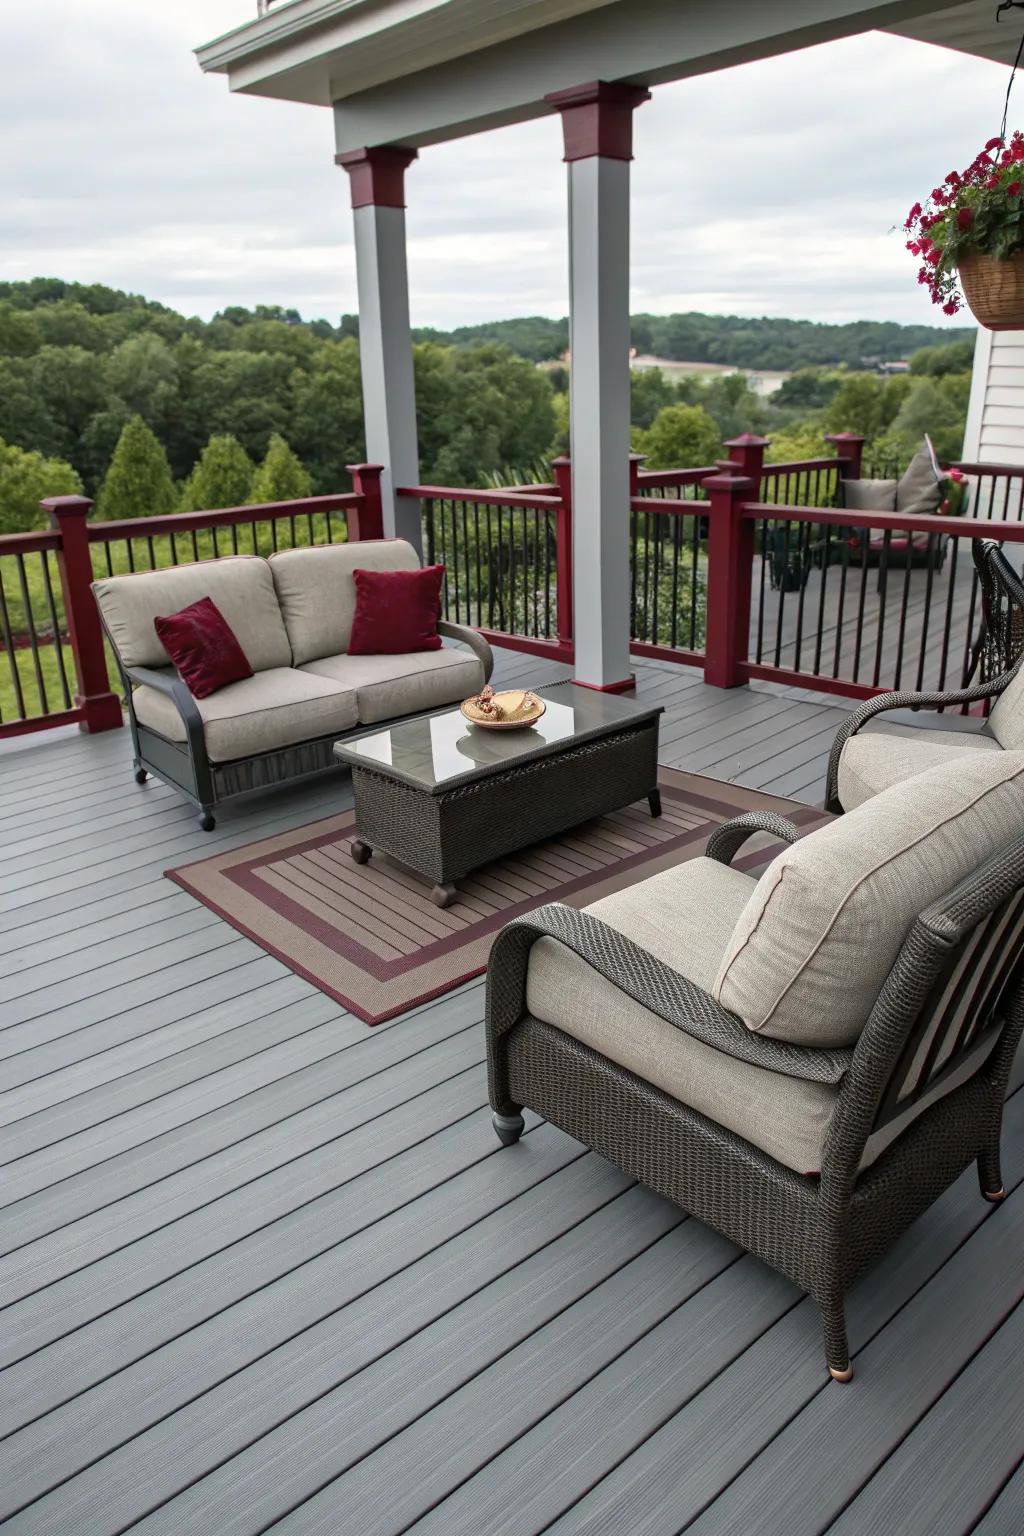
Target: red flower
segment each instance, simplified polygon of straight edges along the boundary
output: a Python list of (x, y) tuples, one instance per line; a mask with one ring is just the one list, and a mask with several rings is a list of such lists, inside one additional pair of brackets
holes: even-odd
[(951, 299), (942, 306), (944, 313), (951, 316), (957, 313), (959, 309), (959, 301), (956, 299)]
[(939, 264), (942, 254), (940, 250), (936, 248), (932, 248), (927, 254), (925, 260), (935, 267)]
[(1015, 163), (1024, 160), (1024, 140), (1015, 139), (1011, 148), (1011, 161)]
[(1007, 196), (1016, 196), (1020, 194), (1023, 183), (1018, 180), (1011, 182), (1006, 188)]
[(913, 256), (919, 256), (921, 248), (919, 242), (910, 241), (906, 243), (906, 248)]
[(986, 189), (996, 189), (1000, 184), (998, 175), (991, 175), (986, 180), (984, 184)]
[(958, 187), (961, 181), (961, 176), (957, 171), (953, 170), (945, 178), (947, 184), (954, 188)]
[(968, 230), (973, 222), (974, 216), (973, 210), (969, 207), (964, 206), (958, 210), (956, 220), (958, 228), (962, 231)]
[(984, 147), (986, 151), (992, 151), (996, 149), (1001, 148), (1004, 142), (1002, 138), (997, 136), (987, 141)]
[(1008, 164), (1012, 161), (1013, 157), (1009, 150), (1004, 150), (1000, 157), (1000, 163), (1004, 165)]

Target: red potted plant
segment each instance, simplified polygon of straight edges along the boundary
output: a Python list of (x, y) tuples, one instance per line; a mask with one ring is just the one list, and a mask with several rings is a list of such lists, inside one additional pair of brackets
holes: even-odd
[(1002, 137), (991, 138), (964, 172), (951, 171), (924, 203), (915, 203), (905, 222), (908, 250), (921, 261), (917, 280), (928, 288), (933, 301), (951, 316), (961, 308), (961, 294), (980, 325), (992, 330), (1024, 329), (1024, 134), (1017, 130), (1007, 144)]

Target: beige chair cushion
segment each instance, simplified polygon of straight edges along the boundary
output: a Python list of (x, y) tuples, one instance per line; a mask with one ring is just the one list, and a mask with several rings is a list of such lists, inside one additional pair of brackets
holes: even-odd
[(291, 652), (268, 563), (260, 557), (238, 556), (178, 566), (169, 569), (101, 579), (92, 584), (97, 602), (123, 662), (129, 666), (168, 666), (170, 659), (154, 630), (154, 617), (173, 614), (206, 595), (212, 599), (231, 627), (254, 671), (291, 666)]
[(446, 647), (438, 651), (390, 655), (340, 655), (305, 664), (301, 669), (305, 673), (323, 677), (356, 691), (360, 723), (370, 724), (455, 703), (479, 691), (484, 686), (484, 669), (478, 658), (464, 648)]
[(887, 726), (883, 729), (864, 729), (848, 740), (841, 755), (838, 774), (839, 798), (845, 810), (849, 811), (886, 789), (932, 767), (957, 760), (965, 751), (1000, 751), (999, 742), (987, 734)]
[(347, 652), (356, 604), (353, 570), (359, 568), (379, 571), (419, 569), (420, 562), (412, 545), (400, 540), (382, 540), (282, 551), (272, 556), (269, 562), (291, 648), (294, 666)]
[[(203, 721), (207, 752), (212, 762), (224, 763), (338, 732), (348, 732), (359, 722), (355, 692), (290, 668), (272, 668), (226, 686), (205, 699), (195, 701)], [(133, 702), (139, 722), (173, 741), (185, 741), (185, 727), (173, 702), (158, 690), (145, 686), (135, 689)]]
[(936, 475), (931, 452), (925, 442), (918, 450), (898, 482), (896, 497), (896, 511), (916, 515), (936, 513), (941, 503), (943, 487)]
[(843, 503), (846, 509), (857, 511), (896, 511), (897, 480), (893, 479), (850, 479), (842, 482), (843, 494)]
[[(565, 1031), (609, 1059), (748, 1140), (798, 1173), (816, 1172), (837, 1093), (833, 1086), (800, 1081), (735, 1059), (695, 1039), (626, 996), (555, 939), (542, 938), (531, 949), (527, 979), (527, 1005), (531, 1014)], [(701, 856), (594, 903), (586, 909), (707, 990), (737, 920), (757, 884), (746, 874)]]
[(785, 850), (761, 877), (727, 948), (712, 992), (752, 1028), (792, 1042), (823, 1047), (849, 1045), (857, 1039), (902, 942), (917, 916), (993, 853), (1024, 833), (1024, 753), (961, 751), (955, 759), (896, 784)]
[(1022, 664), (1012, 681), (994, 703), (989, 718), (990, 728), (996, 739), (1003, 748), (1014, 751), (1024, 751), (1024, 664)]

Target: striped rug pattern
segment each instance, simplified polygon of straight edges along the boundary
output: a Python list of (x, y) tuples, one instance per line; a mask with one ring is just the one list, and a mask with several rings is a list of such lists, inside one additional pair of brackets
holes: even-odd
[[(459, 883), (459, 897), (444, 911), (432, 903), (429, 884), (380, 854), (358, 866), (349, 853), (356, 831), (353, 810), (165, 873), (274, 956), (370, 1024), (379, 1023), (478, 974), (484, 969), (495, 933), (512, 918), (552, 900), (580, 907), (700, 853), (712, 827), (746, 810), (776, 809), (806, 827), (823, 820), (825, 814), (798, 803), (664, 768), (659, 773), (664, 815), (653, 820), (644, 801), (484, 867)], [(760, 845), (738, 860), (742, 867), (757, 868), (777, 849)]]

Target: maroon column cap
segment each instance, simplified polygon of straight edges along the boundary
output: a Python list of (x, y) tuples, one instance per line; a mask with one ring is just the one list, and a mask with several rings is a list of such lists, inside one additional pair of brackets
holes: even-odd
[(596, 81), (548, 94), (545, 99), (562, 117), (566, 162), (597, 156), (628, 161), (632, 159), (632, 116), (634, 109), (650, 98), (650, 91), (644, 86), (602, 81)]
[(398, 145), (363, 147), (335, 155), (335, 162), (349, 173), (352, 205), (353, 209), (369, 205), (401, 208), (405, 206), (404, 183), (404, 171), (417, 157), (417, 149)]

